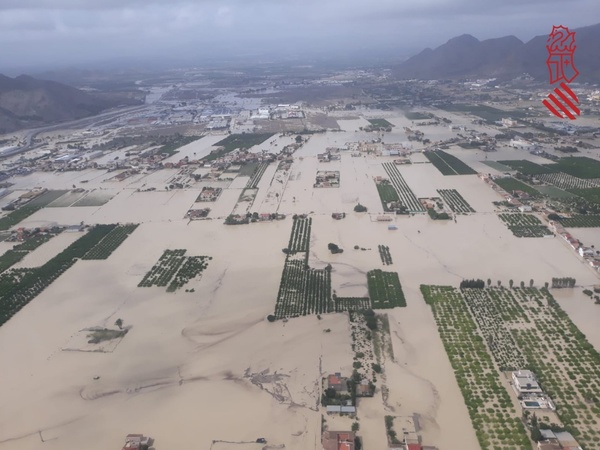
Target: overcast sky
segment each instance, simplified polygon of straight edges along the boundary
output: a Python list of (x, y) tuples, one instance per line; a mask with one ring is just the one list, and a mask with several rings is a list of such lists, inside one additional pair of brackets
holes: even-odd
[(50, 68), (71, 65), (84, 67), (89, 63), (128, 58), (163, 60), (171, 58), (201, 62), (202, 57), (215, 49), (222, 50), (225, 56), (264, 52), (273, 49), (290, 54), (312, 50), (329, 51), (385, 47), (393, 50), (401, 57), (425, 48), (438, 46), (457, 35), (468, 33), (482, 39), (513, 34), (525, 41), (536, 35), (549, 33), (554, 23), (574, 28), (600, 22), (600, 0), (293, 0), (0, 0), (0, 70), (18, 67)]

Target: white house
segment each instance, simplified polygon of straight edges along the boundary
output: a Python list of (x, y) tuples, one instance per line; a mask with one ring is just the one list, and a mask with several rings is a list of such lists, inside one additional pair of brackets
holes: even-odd
[(542, 394), (543, 392), (535, 376), (532, 371), (526, 370), (521, 370), (512, 372), (512, 377), (513, 383), (519, 395), (524, 394), (537, 393)]

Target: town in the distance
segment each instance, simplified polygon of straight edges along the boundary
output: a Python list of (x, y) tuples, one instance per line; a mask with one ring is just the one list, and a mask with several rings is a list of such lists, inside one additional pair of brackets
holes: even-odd
[[(574, 120), (554, 116), (542, 103), (555, 86), (530, 74), (423, 78), (385, 66), (343, 67), (293, 62), (136, 72), (80, 72), (65, 84), (36, 77), (0, 78), (0, 450), (118, 449), (313, 450), (600, 449), (600, 89), (590, 80), (569, 84), (579, 100), (580, 115)], [(447, 52), (469, 40), (462, 37), (448, 43)], [(31, 112), (33, 98), (44, 104)], [(18, 98), (32, 100), (21, 109)]]

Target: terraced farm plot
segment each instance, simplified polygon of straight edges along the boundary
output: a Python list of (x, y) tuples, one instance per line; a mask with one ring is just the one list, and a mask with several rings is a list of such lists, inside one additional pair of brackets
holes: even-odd
[(553, 164), (547, 164), (546, 167), (553, 172), (563, 172), (578, 178), (589, 179), (600, 179), (600, 161), (587, 157), (567, 157), (559, 159), (559, 161)]
[(469, 204), (460, 194), (457, 190), (453, 189), (438, 189), (437, 191), (440, 195), (445, 203), (449, 206), (452, 211), (457, 214), (463, 214), (474, 213), (475, 211)]
[(569, 228), (587, 228), (600, 227), (600, 215), (574, 215), (576, 216), (561, 218), (560, 222), (564, 227)]
[(568, 191), (580, 197), (581, 197), (590, 202), (600, 204), (600, 188), (593, 188), (589, 189), (572, 189)]
[(79, 259), (99, 242), (113, 229), (109, 226), (103, 225), (97, 225), (57, 255), (38, 268), (32, 269), (12, 269), (3, 273), (0, 277), (0, 326), (7, 321), (23, 307), (33, 299)]
[(293, 224), (288, 249), (291, 254), (298, 252), (308, 252), (310, 243), (311, 228), (312, 220), (311, 218), (298, 218), (293, 220)]
[(440, 150), (436, 151), (428, 151), (424, 152), (425, 155), (436, 168), (444, 175), (463, 175), (476, 174), (478, 173), (458, 158), (450, 154)]
[(369, 297), (333, 297), (333, 304), (334, 312), (359, 311), (363, 311), (371, 309), (371, 305)]
[(425, 212), (425, 208), (421, 204), (404, 179), (395, 164), (391, 163), (383, 163), (384, 169), (388, 175), (396, 191), (400, 198), (400, 202), (411, 212)]
[(550, 174), (542, 174), (536, 177), (545, 182), (564, 190), (573, 189), (586, 189), (600, 186), (600, 180), (596, 179), (588, 179), (578, 178), (565, 173), (552, 173)]
[(114, 227), (111, 232), (102, 239), (97, 245), (84, 255), (82, 259), (87, 260), (103, 260), (108, 258), (127, 238), (132, 233), (133, 233), (138, 226), (138, 224), (130, 224), (126, 225), (119, 225)]
[(510, 167), (520, 172), (525, 175), (537, 175), (557, 172), (560, 170), (553, 170), (552, 168), (534, 163), (528, 160), (502, 160), (504, 161), (497, 161), (502, 164)]
[(63, 190), (55, 190), (53, 191), (48, 191), (40, 195), (21, 207), (5, 216), (0, 219), (0, 231), (7, 230), (48, 205), (69, 191)]
[(541, 195), (539, 191), (515, 178), (509, 177), (503, 178), (496, 178), (492, 181), (499, 186), (507, 192), (513, 195), (515, 191), (520, 191), (524, 192), (528, 194), (532, 197), (540, 197)]
[(388, 309), (396, 307), (406, 307), (406, 302), (397, 272), (385, 272), (379, 269), (375, 269), (367, 273), (367, 278), (369, 295), (373, 309)]
[(457, 289), (447, 286), (431, 286), (421, 285), (421, 291), (426, 302), (432, 309), (439, 333), (454, 371), (457, 382), (461, 391), (480, 445), (481, 449), (527, 449), (532, 447), (520, 418), (522, 413), (516, 410), (507, 391), (500, 381), (498, 372), (465, 302), (461, 294)]
[(552, 235), (552, 232), (545, 226), (542, 223), (536, 216), (530, 214), (510, 213), (505, 214), (499, 214), (499, 217), (507, 226), (516, 237), (542, 237)]
[(252, 174), (251, 177), (246, 186), (246, 188), (253, 189), (257, 188), (260, 181), (264, 173), (269, 165), (269, 163), (263, 162), (258, 165), (255, 170)]

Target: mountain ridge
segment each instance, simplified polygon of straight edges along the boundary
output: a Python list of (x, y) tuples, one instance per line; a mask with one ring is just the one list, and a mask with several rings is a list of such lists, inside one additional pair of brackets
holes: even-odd
[(26, 128), (31, 128), (93, 116), (107, 109), (123, 105), (134, 105), (143, 103), (142, 94), (138, 95), (132, 92), (115, 94), (102, 92), (92, 93), (86, 92), (71, 86), (54, 81), (40, 80), (27, 75), (22, 75), (12, 78), (0, 74), (0, 135)]
[[(437, 79), (445, 78), (485, 77), (508, 78), (527, 73), (540, 81), (549, 79), (546, 61), (548, 54), (546, 48), (547, 35), (536, 36), (525, 43), (514, 36), (505, 36), (481, 41), (469, 34), (464, 34), (450, 39), (445, 43), (433, 49), (427, 48), (400, 64), (394, 71), (399, 78)], [(597, 51), (597, 44), (600, 40), (600, 24), (574, 29), (576, 46), (574, 61), (580, 73), (577, 82), (600, 82), (600, 55)]]

